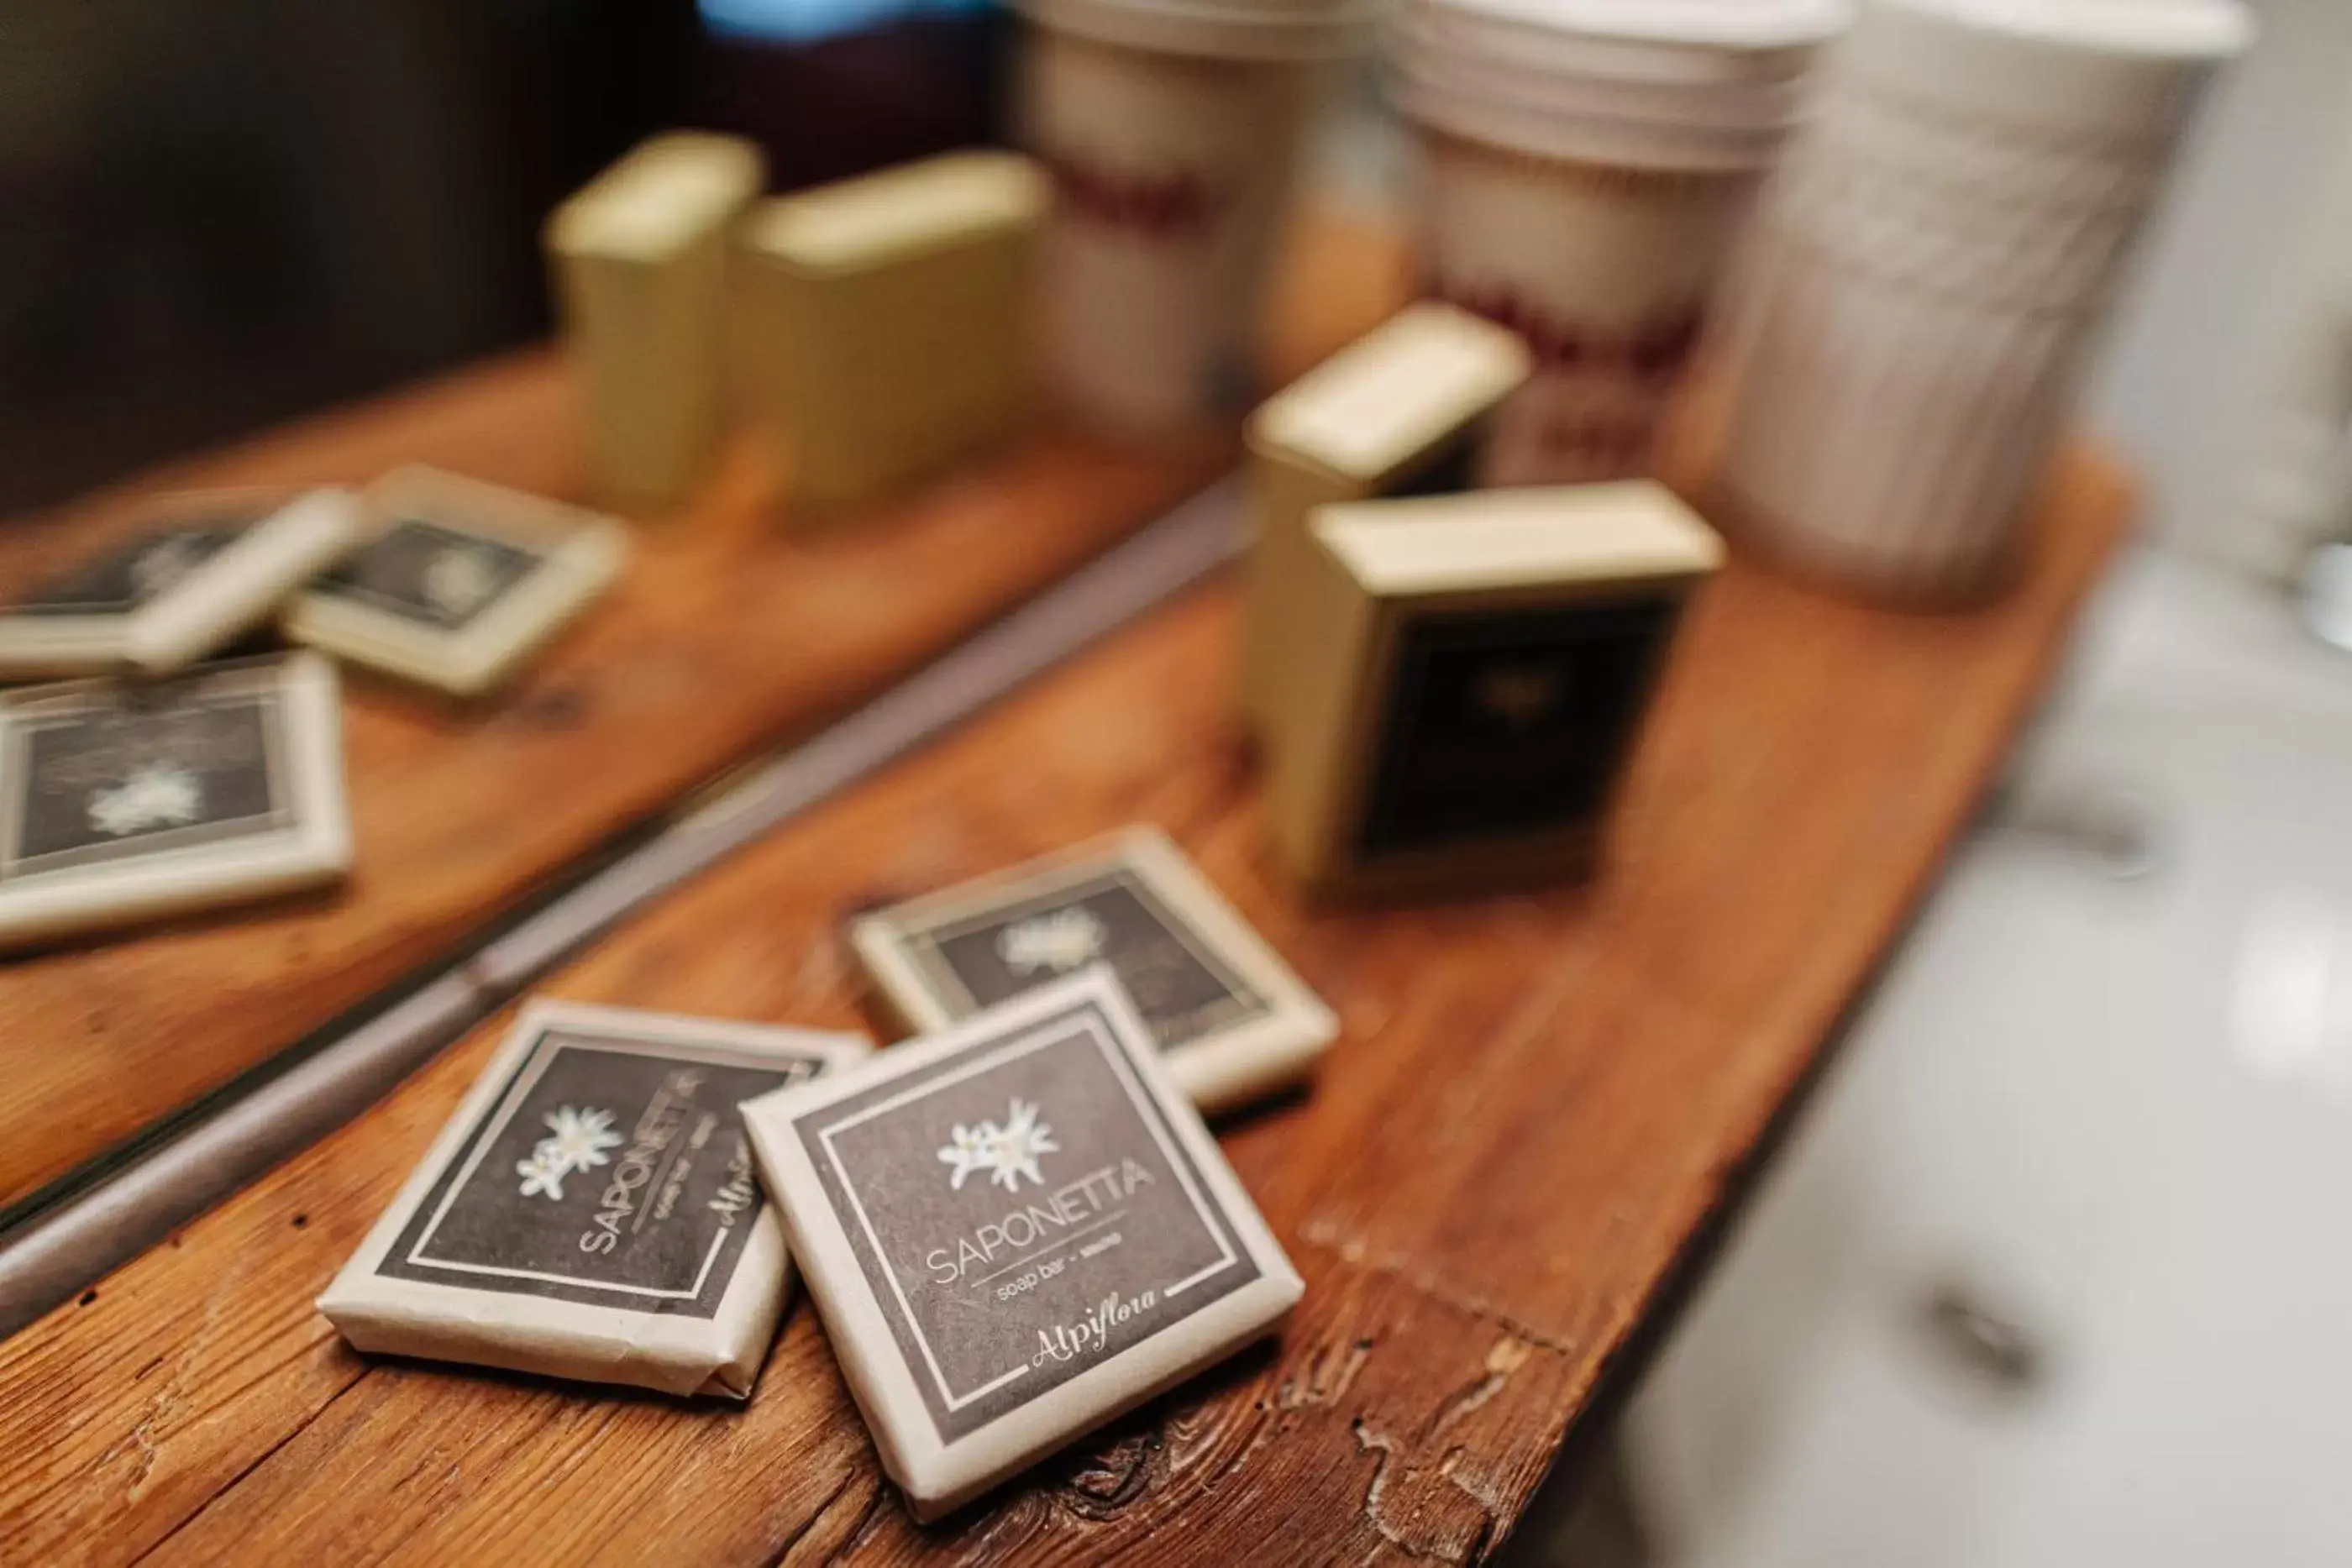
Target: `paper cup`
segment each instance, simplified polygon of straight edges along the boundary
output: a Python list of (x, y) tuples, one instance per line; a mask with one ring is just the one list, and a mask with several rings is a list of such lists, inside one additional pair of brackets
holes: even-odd
[[(1054, 176), (1057, 197), (1041, 245), (1040, 334), (1046, 382), (1076, 417), (1118, 433), (1148, 436), (1180, 433), (1235, 418), (1255, 398), (1251, 338), (1307, 127), (1347, 31), (1287, 16), (1263, 23), (1225, 21), (1184, 31), (1166, 7), (1070, 6), (1049, 3), (1034, 7), (1023, 94), (1026, 144)], [(1195, 51), (1140, 45), (1129, 37), (1192, 42)]]
[(1414, 0), (1389, 34), (1390, 94), (1418, 132), (1423, 157), (1419, 232), (1425, 286), (1435, 295), (1518, 330), (1536, 357), (1537, 373), (1503, 410), (1477, 476), (1483, 485), (1547, 485), (1646, 475), (1664, 414), (1689, 359), (1764, 171), (1806, 109), (1805, 71), (1820, 42), (1843, 22), (1843, 8), (1811, 0), (1647, 7), (1601, 2), (1537, 5), (1532, 0)]
[[(1739, 309), (1730, 400), (1711, 489), (1716, 510), (1737, 534), (1798, 568), (1861, 591), (1904, 600), (1958, 601), (1998, 588), (2127, 256), (2169, 165), (2187, 100), (2208, 61), (2242, 45), (2246, 32), (2234, 5), (2117, 7), (2058, 3), (2026, 25), (1974, 0), (1872, 5), (1828, 74), (1820, 117), (1768, 199)], [(2131, 16), (2162, 14), (2156, 36), (2130, 27)]]

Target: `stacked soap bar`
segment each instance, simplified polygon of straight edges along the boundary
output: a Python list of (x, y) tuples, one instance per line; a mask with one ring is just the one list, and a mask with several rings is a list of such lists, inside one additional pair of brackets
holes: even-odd
[(934, 1518), (1276, 1328), (1303, 1291), (1301, 1281), (1159, 1054), (1152, 1032), (1108, 969), (1098, 968), (1002, 1003), (950, 1030), (882, 1053), (862, 1067), (747, 1103), (743, 1113), (796, 1259), (883, 1460), (920, 1520)]
[(1721, 541), (1697, 516), (1654, 481), (1355, 503), (1318, 507), (1307, 524), (1313, 555), (1287, 612), (1300, 646), (1312, 648), (1272, 747), (1269, 826), (1280, 859), (1306, 888), (1327, 894), (1412, 894), (1582, 873), (1593, 862), (1607, 806), (1690, 594), (1721, 562)]
[(1280, 729), (1297, 671), (1320, 655), (1289, 610), (1313, 562), (1307, 517), (1318, 505), (1388, 496), (1447, 493), (1466, 489), (1496, 411), (1531, 373), (1530, 355), (1517, 335), (1446, 304), (1426, 303), (1409, 308), (1261, 405), (1247, 427), (1255, 528), (1249, 560), (1240, 696), (1244, 720), (1262, 735)]
[(385, 1214), (317, 1303), (353, 1346), (690, 1395), (747, 1396), (776, 1329), (792, 1279), (782, 1231), (758, 1184), (738, 1103), (853, 1065), (867, 1050), (856, 1036), (542, 1000), (530, 1006)]
[(666, 507), (679, 500), (707, 465), (720, 432), (725, 403), (728, 267), (734, 224), (764, 184), (764, 162), (754, 145), (736, 138), (681, 131), (649, 139), (559, 207), (548, 222), (545, 236), (567, 338), (585, 386), (591, 465), (602, 492), (625, 506)]
[(1304, 1079), (1339, 1030), (1334, 1015), (1159, 829), (1139, 827), (861, 916), (850, 924), (849, 940), (887, 1011), (912, 1031), (934, 1030), (1091, 965), (1108, 965), (1150, 1027), (1172, 1079), (1205, 1113), (1229, 1110)]
[(745, 227), (745, 305), (754, 345), (751, 371), (785, 450), (782, 469), (795, 496), (823, 507), (866, 499), (929, 472), (1011, 430), (1028, 410), (1031, 355), (1025, 339), (1026, 292), (1036, 234), (1049, 199), (1047, 182), (1034, 164), (1012, 153), (976, 152), (943, 156), (763, 204)]

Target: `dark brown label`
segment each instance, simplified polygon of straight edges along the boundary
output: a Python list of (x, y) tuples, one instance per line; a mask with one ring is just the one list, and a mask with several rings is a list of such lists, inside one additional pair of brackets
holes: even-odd
[(476, 1290), (698, 1318), (716, 1315), (763, 1203), (737, 1105), (741, 1101), (812, 1077), (825, 1066), (822, 1057), (749, 1056), (739, 1049), (555, 1027), (541, 1034), (431, 1186), (376, 1270), (380, 1275)]
[(908, 948), (941, 1001), (959, 1018), (1066, 977), (1096, 963), (1109, 964), (1164, 1050), (1184, 1044), (1265, 1014), (1270, 1005), (1130, 867), (1114, 866), (1053, 890), (908, 933)]
[(164, 687), (125, 695), (113, 705), (45, 716), (37, 709), (12, 720), (5, 728), (0, 774), (5, 780), (7, 818), (0, 827), (0, 881), (73, 869), (102, 866), (168, 852), (268, 834), (293, 822), (285, 781), (283, 714), (275, 692), (206, 693)]
[(473, 622), (508, 594), (545, 559), (541, 554), (506, 541), (448, 528), (422, 519), (407, 518), (394, 525), (325, 576), (317, 586), (319, 591), (351, 600), (437, 630), (455, 632)]
[(1662, 598), (1516, 612), (1430, 615), (1410, 621), (1401, 629), (1360, 846), (1368, 857), (1450, 843), (1523, 835), (1575, 825), (1598, 812), (1632, 738), (1677, 617), (1678, 601)]
[(1004, 1037), (981, 1040), (924, 1068), (795, 1119), (794, 1133), (816, 1170), (942, 1441), (954, 1441), (1201, 1311), (1260, 1274), (1096, 1001), (1086, 998)]
[(160, 596), (235, 540), (248, 524), (247, 519), (223, 519), (192, 524), (152, 534), (58, 576), (25, 600), (6, 606), (6, 613), (37, 616), (81, 616), (126, 614)]

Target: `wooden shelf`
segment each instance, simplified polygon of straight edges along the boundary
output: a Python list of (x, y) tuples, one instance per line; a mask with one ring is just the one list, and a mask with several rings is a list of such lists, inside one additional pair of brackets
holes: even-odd
[(0, 1347), (0, 1537), (31, 1562), (487, 1561), (509, 1554), (676, 1564), (924, 1560), (1474, 1561), (1512, 1526), (1571, 1429), (1704, 1249), (1998, 769), (2129, 512), (2130, 486), (2112, 463), (2077, 449), (2054, 478), (2030, 570), (2009, 598), (1970, 614), (1905, 615), (1848, 604), (1738, 563), (1700, 601), (1640, 755), (1604, 874), (1584, 888), (1410, 908), (1313, 914), (1271, 878), (1255, 774), (1228, 727), (1235, 596), (1223, 581), (1184, 597), (967, 730), (804, 818), (628, 925), (547, 988), (563, 997), (837, 1027), (858, 1018), (835, 926), (866, 901), (929, 887), (1139, 819), (1163, 824), (1341, 1014), (1345, 1030), (1313, 1091), (1222, 1128), (1232, 1159), (1307, 1277), (1307, 1296), (1286, 1338), (1187, 1386), (940, 1528), (918, 1530), (883, 1483), (813, 1312), (797, 1305), (749, 1406), (722, 1409), (352, 1354), (310, 1308), (482, 1063), (504, 1021), (478, 1031), (370, 1113)]
[[(813, 534), (791, 531), (754, 441), (742, 441), (689, 507), (639, 528), (637, 559), (613, 594), (500, 699), (468, 712), (363, 678), (348, 683), (346, 746), (359, 866), (348, 889), (0, 963), (0, 1208), (4, 1210), (462, 946), (575, 863), (751, 756), (804, 734), (932, 657), (1150, 519), (1220, 471), (1228, 455), (1122, 452), (1046, 432), (889, 507)], [(167, 470), (58, 514), (0, 528), (0, 584), (29, 583), (135, 528), (155, 497), (178, 488), (361, 482), (404, 462), (425, 462), (552, 497), (578, 497), (583, 485), (574, 389), (557, 358), (526, 353)], [(1286, 373), (1303, 368), (1384, 316), (1402, 294), (1402, 254), (1390, 232), (1329, 217), (1302, 230), (1269, 359)]]

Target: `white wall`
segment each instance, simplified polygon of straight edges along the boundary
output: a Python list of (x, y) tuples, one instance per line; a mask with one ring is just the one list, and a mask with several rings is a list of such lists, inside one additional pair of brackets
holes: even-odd
[(2181, 546), (2267, 576), (2290, 570), (2315, 528), (2352, 533), (2352, 496), (2343, 510), (2309, 494), (2314, 467), (2340, 474), (2341, 423), (2334, 419), (2287, 425), (2308, 388), (2340, 388), (2352, 371), (2352, 0), (2252, 0), (2262, 29), (2254, 49), (2231, 66), (2207, 100), (2115, 323), (2114, 335), (2088, 395), (2091, 421), (2124, 444), (2149, 483), (2146, 523)]

